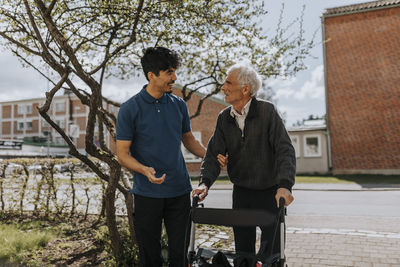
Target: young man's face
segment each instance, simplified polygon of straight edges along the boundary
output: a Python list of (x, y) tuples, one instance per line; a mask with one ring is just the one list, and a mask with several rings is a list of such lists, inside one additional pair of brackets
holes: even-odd
[(160, 91), (165, 92), (172, 92), (172, 87), (177, 78), (175, 73), (175, 69), (173, 68), (171, 68), (167, 70), (161, 70), (158, 76), (154, 75), (153, 74), (153, 78), (152, 78), (155, 85)]
[(237, 80), (237, 73), (236, 71), (232, 71), (230, 72), (229, 72), (227, 77), (222, 87), (221, 88), (225, 95), (225, 102), (229, 103), (229, 104), (233, 105), (241, 101), (244, 97), (244, 95), (242, 91), (243, 86), (240, 86)]

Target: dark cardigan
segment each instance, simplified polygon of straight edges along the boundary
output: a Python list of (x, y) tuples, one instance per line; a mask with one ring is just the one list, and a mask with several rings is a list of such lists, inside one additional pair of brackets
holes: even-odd
[(275, 106), (271, 103), (260, 99), (253, 98), (245, 122), (244, 134), (242, 138), (242, 133), (235, 119), (229, 114), (232, 107), (228, 107), (219, 113), (215, 131), (208, 144), (207, 151), (201, 166), (200, 182), (210, 187), (217, 178), (220, 172), (220, 168), (217, 158), (217, 154), (229, 155), (227, 168), (229, 177), (233, 184), (250, 189), (262, 190), (276, 186), (286, 188), (290, 190), (294, 184), (294, 180), (296, 168), (296, 163), (295, 152), (288, 134)]

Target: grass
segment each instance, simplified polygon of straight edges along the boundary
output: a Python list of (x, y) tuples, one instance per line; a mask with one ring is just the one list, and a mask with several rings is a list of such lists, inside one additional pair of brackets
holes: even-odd
[(336, 183), (346, 183), (369, 184), (400, 184), (400, 176), (373, 175), (338, 175), (336, 176), (296, 176), (296, 183), (329, 183), (333, 184)]
[[(90, 215), (83, 221), (84, 216), (64, 217), (66, 216), (54, 217), (43, 217), (40, 215), (36, 216), (31, 213), (21, 214), (2, 212), (0, 210), (0, 266), (116, 266), (116, 262), (112, 252), (108, 230), (103, 220), (98, 221), (98, 215)], [(123, 266), (137, 266), (138, 251), (136, 246), (131, 245), (129, 235), (127, 218), (118, 216), (117, 220), (120, 236), (123, 243), (124, 251)]]
[[(368, 184), (400, 184), (400, 175), (342, 175), (328, 176), (307, 175), (309, 176), (304, 175), (296, 176), (296, 183), (328, 183), (332, 184), (337, 183), (347, 183)], [(217, 179), (216, 182), (218, 184), (230, 183), (228, 176), (222, 176)], [(199, 179), (199, 177), (192, 177), (192, 182), (197, 182)]]
[(0, 264), (9, 262), (19, 262), (23, 253), (36, 250), (43, 247), (47, 245), (47, 243), (55, 237), (55, 233), (42, 227), (39, 222), (34, 222), (32, 223), (10, 224), (0, 224)]

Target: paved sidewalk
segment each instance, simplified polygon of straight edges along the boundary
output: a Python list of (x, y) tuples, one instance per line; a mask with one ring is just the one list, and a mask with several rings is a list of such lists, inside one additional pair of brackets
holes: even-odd
[(400, 236), (395, 238), (361, 235), (357, 235), (357, 233), (350, 233), (346, 235), (336, 234), (309, 233), (305, 232), (289, 233), (287, 235), (286, 251), (288, 266), (291, 267), (300, 266), (304, 267), (311, 266), (361, 266), (365, 267), (372, 266), (400, 266)]
[[(400, 234), (368, 231), (325, 229), (309, 229), (291, 228), (287, 228), (286, 253), (288, 267), (317, 267), (358, 266), (367, 267), (372, 266), (381, 267), (385, 266), (390, 267), (400, 266)], [(197, 232), (196, 246), (203, 248), (211, 248), (215, 250), (224, 249), (234, 251), (234, 246), (231, 229), (227, 227), (214, 227), (202, 226)]]
[[(303, 225), (312, 225), (313, 228), (305, 228), (293, 227), (293, 219), (300, 221), (305, 218), (298, 218), (290, 214), (287, 218), (286, 245), (286, 254), (288, 267), (321, 267), (346, 266), (381, 267), (385, 266), (390, 267), (400, 267), (400, 232), (389, 232), (349, 229), (325, 228), (319, 228), (319, 225), (313, 225), (309, 223)], [(371, 191), (400, 190), (400, 184), (361, 184), (349, 183), (327, 184), (297, 183), (292, 190), (340, 191)], [(197, 240), (197, 244), (204, 248), (223, 248), (233, 250), (234, 246), (232, 238), (232, 233), (226, 228), (221, 229), (217, 228), (204, 228), (199, 231), (199, 236)], [(228, 182), (224, 184), (214, 184), (210, 190), (232, 190), (232, 185)], [(390, 224), (390, 218), (387, 222), (382, 219), (384, 225)], [(382, 227), (388, 229), (394, 229), (394, 231), (399, 228), (390, 228)], [(394, 222), (399, 221), (397, 217)], [(330, 220), (327, 216), (326, 220)]]

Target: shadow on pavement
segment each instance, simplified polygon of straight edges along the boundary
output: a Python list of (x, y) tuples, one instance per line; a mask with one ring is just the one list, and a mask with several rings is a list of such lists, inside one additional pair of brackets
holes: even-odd
[(364, 174), (366, 175), (335, 175), (335, 177), (341, 180), (355, 183), (359, 185), (363, 188), (369, 189), (378, 188), (376, 189), (383, 188), (387, 188), (400, 189), (400, 175), (368, 175)]
[(400, 189), (400, 184), (361, 184), (359, 185), (363, 188), (370, 189), (377, 188), (375, 189), (385, 188)]

